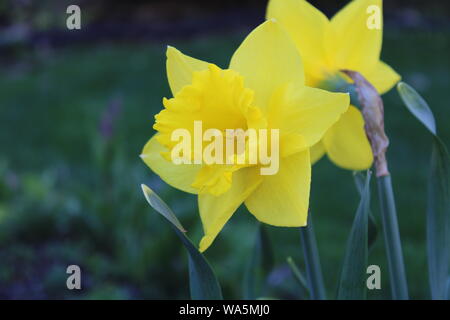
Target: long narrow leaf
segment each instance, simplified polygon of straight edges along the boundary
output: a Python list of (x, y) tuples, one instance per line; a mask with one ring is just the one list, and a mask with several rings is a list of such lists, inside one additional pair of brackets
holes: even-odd
[(348, 240), (345, 255), (338, 287), (337, 299), (346, 300), (362, 300), (366, 298), (366, 274), (368, 255), (368, 220), (370, 204), (370, 179), (371, 173), (368, 171), (366, 176), (361, 198)]
[[(378, 228), (374, 217), (370, 209), (369, 210), (368, 231), (368, 245), (369, 251), (373, 246), (378, 236)], [(359, 193), (360, 197), (362, 197), (364, 191), (365, 177), (361, 172), (354, 172), (354, 178), (355, 184)]]
[(291, 257), (287, 257), (287, 262), (295, 279), (296, 279), (299, 286), (299, 289), (300, 295), (302, 299), (306, 299), (309, 295), (309, 291), (307, 286), (307, 282), (305, 278), (301, 272), (300, 269)]
[(450, 276), (447, 281), (446, 290), (446, 300), (450, 300)]
[(218, 281), (211, 267), (203, 255), (202, 255), (185, 234), (185, 231), (181, 224), (167, 204), (154, 192), (147, 186), (142, 184), (141, 187), (145, 197), (150, 206), (163, 216), (168, 221), (188, 252), (189, 268), (189, 277), (191, 298), (195, 300), (219, 300), (223, 299), (221, 289)]
[(429, 270), (429, 277), (432, 299), (437, 299), (441, 300), (446, 299), (446, 294), (447, 290), (445, 281), (448, 277), (449, 273), (449, 247), (450, 241), (449, 226), (450, 221), (449, 184), (449, 158), (448, 153), (443, 144), (438, 141), (436, 136), (432, 151), (431, 162), (431, 168), (428, 186), (427, 225), (427, 246)]
[(267, 231), (262, 224), (258, 224), (256, 234), (255, 245), (246, 270), (244, 278), (243, 287), (244, 299), (252, 300), (262, 296), (264, 294), (263, 290), (266, 278), (273, 267), (273, 253)]
[(311, 214), (308, 214), (308, 222), (307, 226), (298, 228), (300, 229), (301, 246), (303, 250), (305, 262), (307, 281), (311, 300), (326, 300), (326, 293), (320, 261), (318, 249), (313, 226)]
[(390, 175), (377, 177), (377, 183), (380, 206), (380, 214), (382, 223), (385, 246), (388, 264), (390, 287), (393, 300), (408, 300), (409, 298), (408, 286), (402, 250), (402, 245), (399, 230), (395, 200), (391, 177)]
[(450, 219), (450, 199), (449, 190), (450, 158), (446, 147), (437, 134), (435, 119), (431, 110), (425, 100), (410, 86), (404, 83), (400, 83), (397, 88), (400, 95), (406, 106), (409, 110), (428, 130), (433, 136), (433, 140), (428, 187), (427, 218), (427, 245), (429, 276), (429, 280), (432, 299), (447, 299), (447, 281), (449, 274), (449, 267)]

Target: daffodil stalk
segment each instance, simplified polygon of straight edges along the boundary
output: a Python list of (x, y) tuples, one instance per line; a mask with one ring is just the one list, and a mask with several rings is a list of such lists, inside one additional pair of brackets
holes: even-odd
[(357, 95), (362, 108), (362, 112), (365, 122), (365, 129), (373, 150), (377, 178), (385, 245), (387, 254), (392, 296), (395, 300), (408, 300), (408, 291), (400, 237), (397, 219), (396, 207), (390, 174), (386, 157), (386, 152), (389, 142), (384, 130), (384, 108), (382, 100), (374, 87), (360, 74), (354, 71), (346, 70), (342, 71), (354, 81)]
[(326, 300), (326, 292), (324, 284), (322, 272), (316, 240), (315, 236), (312, 221), (310, 214), (308, 217), (308, 226), (300, 228), (300, 233), (302, 249), (304, 254), (307, 278), (308, 287), (310, 292), (310, 296), (312, 300)]

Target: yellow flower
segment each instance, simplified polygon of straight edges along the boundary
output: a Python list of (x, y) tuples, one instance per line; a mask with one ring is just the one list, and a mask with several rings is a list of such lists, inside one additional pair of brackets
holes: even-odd
[[(205, 234), (200, 243), (200, 251), (206, 250), (238, 207), (243, 203), (259, 221), (276, 226), (306, 226), (309, 201), (311, 166), (309, 148), (320, 140), (326, 132), (349, 107), (349, 94), (331, 92), (305, 86), (302, 60), (293, 42), (277, 22), (269, 20), (252, 31), (233, 55), (228, 69), (221, 69), (215, 65), (189, 57), (172, 47), (167, 48), (167, 75), (173, 98), (163, 100), (164, 108), (156, 117), (154, 128), (158, 131), (145, 146), (141, 156), (145, 163), (169, 185), (189, 193), (198, 194), (198, 204)], [(231, 164), (174, 164), (168, 156), (175, 146), (170, 136), (180, 127), (191, 133), (194, 129), (194, 121), (201, 121), (204, 128), (231, 129), (267, 128), (279, 130), (279, 171), (272, 175), (261, 175), (262, 163), (241, 165)]]
[[(305, 68), (306, 85), (320, 87), (322, 81), (333, 77), (343, 69), (349, 69), (361, 73), (368, 81), (372, 83), (380, 94), (387, 92), (400, 80), (400, 76), (390, 67), (379, 59), (382, 45), (382, 0), (355, 0), (351, 2), (330, 20), (321, 12), (304, 0), (270, 0), (267, 11), (267, 19), (275, 18), (287, 31), (295, 43), (301, 55)], [(320, 159), (326, 151), (329, 158), (337, 165), (345, 169), (358, 170), (363, 170), (368, 168), (372, 165), (373, 159), (371, 148), (364, 131), (364, 120), (359, 110), (351, 105), (348, 110), (340, 120), (327, 132), (322, 141), (311, 149), (312, 163)]]

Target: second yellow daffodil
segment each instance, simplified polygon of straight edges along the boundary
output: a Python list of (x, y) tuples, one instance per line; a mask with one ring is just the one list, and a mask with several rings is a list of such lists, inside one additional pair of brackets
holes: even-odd
[[(306, 84), (310, 86), (319, 87), (328, 79), (335, 77), (340, 70), (347, 69), (359, 72), (382, 94), (388, 91), (400, 80), (400, 76), (390, 67), (379, 59), (382, 45), (383, 22), (382, 17), (382, 0), (353, 0), (330, 20), (321, 12), (305, 0), (270, 0), (267, 11), (267, 19), (275, 18), (281, 23), (293, 40), (302, 57), (305, 68)], [(364, 120), (359, 110), (351, 105), (348, 110), (311, 151), (313, 163), (322, 157), (326, 152), (329, 158), (337, 165), (345, 169), (362, 170), (369, 168), (373, 161), (372, 151), (364, 130)]]
[[(198, 194), (198, 205), (205, 234), (200, 243), (200, 251), (206, 250), (238, 207), (244, 203), (248, 209), (259, 221), (276, 226), (306, 226), (309, 203), (311, 168), (309, 148), (319, 142), (328, 130), (349, 107), (349, 94), (331, 92), (305, 86), (303, 64), (297, 48), (290, 38), (277, 21), (269, 20), (252, 31), (233, 55), (228, 69), (222, 69), (215, 65), (189, 57), (170, 46), (167, 50), (167, 75), (174, 98), (163, 100), (165, 108), (157, 115), (154, 127), (157, 132), (144, 147), (141, 157), (150, 168), (171, 186), (190, 193)], [(167, 157), (174, 145), (171, 139), (173, 132), (180, 128), (192, 133), (195, 121), (201, 121), (204, 128), (215, 128), (219, 130), (259, 128), (275, 129), (279, 130), (279, 171), (272, 175), (261, 175), (262, 163), (239, 165), (197, 163), (193, 164), (176, 164)]]

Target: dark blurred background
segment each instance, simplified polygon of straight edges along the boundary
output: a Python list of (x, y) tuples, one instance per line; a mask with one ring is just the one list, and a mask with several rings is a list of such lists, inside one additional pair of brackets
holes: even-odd
[[(138, 184), (146, 183), (168, 202), (189, 232), (189, 236), (198, 243), (202, 233), (195, 197), (169, 188), (144, 165), (138, 156), (144, 144), (152, 135), (153, 116), (162, 108), (161, 99), (170, 95), (165, 72), (165, 47), (169, 44), (192, 56), (226, 67), (231, 55), (249, 31), (264, 20), (266, 1), (149, 1), (1, 0), (0, 8), (0, 298), (7, 299), (79, 299), (188, 298), (187, 266), (185, 252), (175, 235), (145, 202)], [(450, 3), (445, 1), (389, 0), (384, 4), (385, 20), (383, 60), (392, 66), (428, 100), (435, 114), (441, 136), (446, 142), (450, 139), (449, 104)], [(412, 298), (428, 299), (425, 235), (426, 182), (430, 150), (430, 136), (403, 106), (396, 92), (392, 91), (385, 96), (386, 128), (392, 143), (388, 154), (396, 193), (400, 226), (410, 289)], [(333, 296), (348, 235), (358, 200), (351, 173), (334, 167), (326, 158), (314, 166), (311, 205), (329, 297)], [(241, 298), (243, 273), (255, 239), (256, 221), (242, 207), (228, 224), (206, 255), (219, 277), (226, 298)], [(303, 264), (297, 229), (267, 227), (275, 252), (275, 266), (261, 295), (282, 298), (298, 298), (298, 292), (286, 263), (286, 257), (292, 256), (299, 265)], [(370, 263), (380, 265), (382, 270), (382, 290), (369, 292), (369, 299), (390, 298), (383, 240), (380, 236), (370, 254)], [(82, 291), (69, 291), (66, 287), (66, 267), (75, 263), (82, 268)], [(74, 3), (81, 7), (81, 30), (66, 30), (66, 7)], [(330, 17), (347, 1), (310, 1)], [(377, 197), (373, 192), (372, 210), (379, 223)]]

